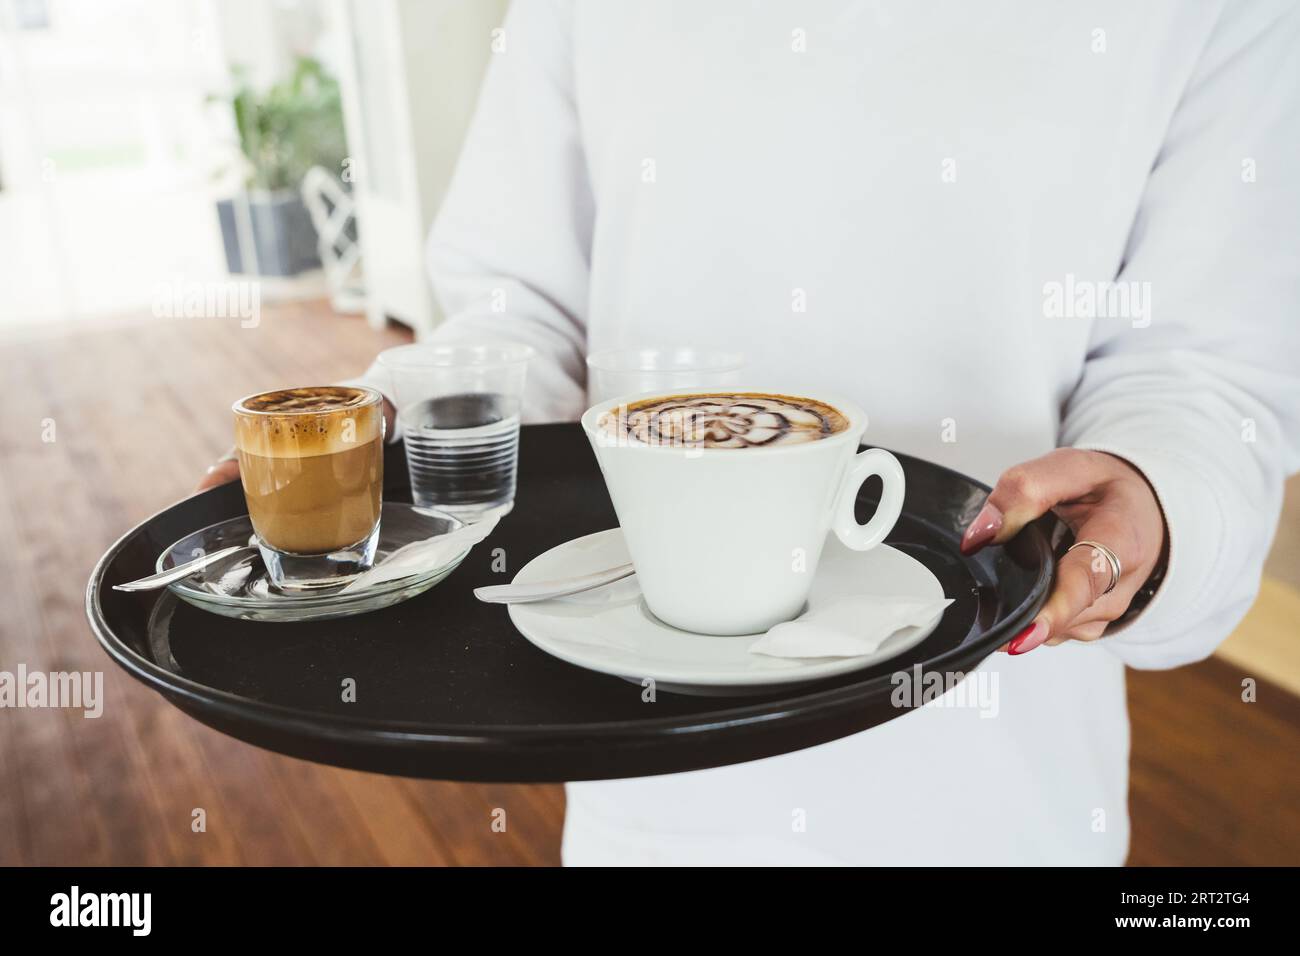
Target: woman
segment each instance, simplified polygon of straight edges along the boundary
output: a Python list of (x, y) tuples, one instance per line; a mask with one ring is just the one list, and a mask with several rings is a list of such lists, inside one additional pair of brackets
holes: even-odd
[(511, 336), (537, 349), (526, 407), (534, 421), (575, 419), (585, 406), (583, 361), (586, 351), (655, 342), (729, 343), (749, 355), (751, 379), (853, 396), (872, 416), (867, 441), (933, 460), (997, 485), (964, 538), (967, 551), (1005, 541), (1032, 518), (1054, 508), (1090, 545), (1067, 554), (1047, 606), (986, 668), (998, 673), (997, 713), (932, 705), (863, 734), (775, 759), (668, 777), (570, 785), (564, 849), (566, 863), (1123, 863), (1127, 847), (1127, 730), (1123, 665), (1164, 669), (1206, 657), (1250, 607), (1279, 510), (1282, 480), (1300, 457), (1300, 343), (1297, 338), (1300, 187), (1298, 12), (1290, 3), (984, 7), (966, 3), (626, 4), (518, 0), (504, 25), (456, 176), (428, 245), (432, 282), (449, 317), (437, 337)]

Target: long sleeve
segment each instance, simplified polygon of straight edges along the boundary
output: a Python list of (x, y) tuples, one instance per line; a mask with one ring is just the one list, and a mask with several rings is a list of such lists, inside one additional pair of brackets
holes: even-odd
[(1300, 12), (1293, 5), (1229, 4), (1210, 38), (1176, 110), (1141, 200), (1117, 282), (1143, 282), (1150, 293), (1150, 325), (1116, 318), (1097, 322), (1083, 374), (1065, 407), (1061, 444), (1111, 452), (1139, 467), (1154, 488), (1165, 515), (1171, 545), (1167, 573), (1150, 605), (1127, 626), (1100, 644), (1136, 668), (1166, 668), (1205, 657), (1230, 632), (1252, 603), (1280, 509), (1284, 476), (1300, 467), (1300, 181)]
[[(436, 297), (445, 317), (429, 341), (506, 339), (531, 345), (537, 353), (528, 370), (523, 419), (529, 423), (577, 419), (585, 407), (586, 315), (594, 208), (582, 146), (574, 93), (569, 4), (561, 0), (525, 0), (512, 3), (486, 74), (474, 115), (454, 175), (426, 245), (426, 263)], [(382, 375), (374, 365), (356, 382), (384, 390)]]
[(527, 421), (575, 420), (585, 407), (585, 325), (594, 206), (584, 158), (574, 94), (569, 5), (550, 0), (514, 2), (504, 24), (504, 48), (493, 55), (455, 175), (427, 244), (427, 264), (436, 295), (447, 319), (434, 333), (434, 339), (501, 337), (530, 344), (537, 354), (529, 369), (524, 415)]

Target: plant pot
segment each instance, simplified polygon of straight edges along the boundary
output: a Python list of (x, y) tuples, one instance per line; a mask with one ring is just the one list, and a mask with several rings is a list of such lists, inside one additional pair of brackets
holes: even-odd
[[(307, 209), (296, 191), (251, 193), (238, 199), (218, 200), (217, 207), (228, 269), (231, 273), (275, 276), (290, 276), (321, 266), (316, 244), (317, 236)], [(240, 214), (237, 203), (247, 202), (249, 232), (253, 249), (249, 250), (241, 243)]]

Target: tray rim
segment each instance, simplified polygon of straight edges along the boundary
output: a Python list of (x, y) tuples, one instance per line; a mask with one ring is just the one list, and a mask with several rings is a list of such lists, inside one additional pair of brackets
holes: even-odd
[[(278, 732), (296, 729), (303, 737), (347, 742), (351, 745), (413, 743), (455, 747), (512, 746), (561, 742), (573, 745), (575, 732), (589, 739), (616, 740), (622, 737), (642, 738), (648, 733), (668, 733), (685, 736), (709, 733), (732, 727), (752, 727), (774, 720), (816, 719), (876, 697), (890, 682), (887, 674), (860, 683), (821, 690), (794, 691), (799, 706), (774, 709), (772, 700), (713, 711), (707, 718), (685, 716), (532, 726), (508, 724), (446, 724), (435, 731), (420, 723), (309, 712), (279, 704), (257, 701), (199, 683), (166, 670), (128, 647), (109, 627), (98, 596), (106, 568), (133, 537), (158, 517), (192, 498), (219, 493), (221, 486), (170, 503), (124, 532), (97, 561), (87, 582), (85, 608), (93, 635), (111, 659), (131, 675), (175, 704), (178, 698), (187, 704), (180, 708), (191, 714), (211, 712)], [(1050, 513), (1026, 526), (1021, 535), (1028, 534), (1034, 551), (1043, 559), (1029, 596), (980, 640), (954, 648), (925, 662), (926, 669), (941, 669), (966, 660), (965, 674), (1002, 644), (1013, 627), (1033, 616), (1046, 602), (1056, 562), (1044, 521), (1060, 522)], [(944, 465), (901, 452), (907, 458), (956, 477), (989, 493), (988, 485)]]

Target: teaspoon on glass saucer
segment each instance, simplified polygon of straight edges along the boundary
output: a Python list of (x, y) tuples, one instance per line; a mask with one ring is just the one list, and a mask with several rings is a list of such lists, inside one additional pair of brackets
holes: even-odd
[(192, 575), (219, 562), (230, 560), (242, 560), (245, 556), (244, 552), (257, 553), (257, 548), (245, 545), (235, 545), (212, 552), (166, 570), (129, 582), (112, 586), (114, 590), (134, 592), (158, 590)]

